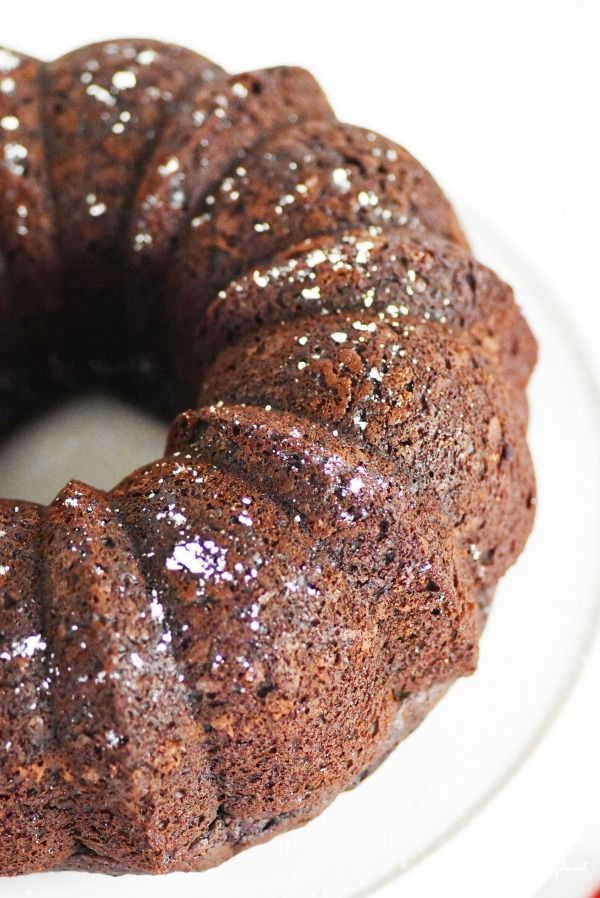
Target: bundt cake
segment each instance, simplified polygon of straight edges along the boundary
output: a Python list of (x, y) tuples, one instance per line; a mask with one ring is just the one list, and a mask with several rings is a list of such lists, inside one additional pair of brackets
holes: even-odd
[(526, 442), (526, 384), (536, 356), (535, 341), (506, 284), (474, 259), (451, 207), (432, 177), (405, 149), (369, 131), (337, 122), (317, 83), (304, 70), (283, 67), (233, 76), (189, 50), (152, 41), (122, 40), (79, 49), (48, 65), (10, 50), (0, 50), (0, 419), (4, 430), (69, 392), (99, 383), (174, 419), (164, 458), (133, 473), (109, 493), (70, 481), (50, 506), (0, 500), (0, 872), (6, 875), (57, 868), (117, 873), (201, 870), (316, 816), (339, 793), (360, 781), (416, 726), (453, 681), (476, 667), (478, 640), (496, 583), (522, 549), (532, 523), (536, 488)]

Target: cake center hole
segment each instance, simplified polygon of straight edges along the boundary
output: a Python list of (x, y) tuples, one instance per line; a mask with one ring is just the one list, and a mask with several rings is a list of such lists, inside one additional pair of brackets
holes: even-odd
[(33, 420), (11, 434), (0, 446), (0, 497), (48, 504), (70, 479), (79, 479), (99, 489), (110, 489), (134, 469), (163, 456), (167, 429), (166, 422), (104, 393), (80, 396)]

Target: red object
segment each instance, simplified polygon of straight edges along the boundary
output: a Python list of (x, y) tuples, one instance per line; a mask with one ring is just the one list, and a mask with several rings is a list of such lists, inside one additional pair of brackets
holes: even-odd
[(600, 898), (600, 887), (589, 897), (592, 898)]

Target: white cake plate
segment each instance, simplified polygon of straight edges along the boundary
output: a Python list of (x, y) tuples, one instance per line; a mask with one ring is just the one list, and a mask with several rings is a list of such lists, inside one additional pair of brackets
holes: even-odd
[[(329, 810), (303, 829), (279, 837), (207, 873), (109, 880), (101, 875), (45, 874), (0, 883), (1, 898), (98, 896), (158, 898), (166, 894), (230, 898), (361, 898), (375, 894), (418, 898), (530, 898), (572, 840), (598, 798), (597, 747), (593, 741), (600, 667), (597, 636), (600, 607), (600, 452), (599, 401), (576, 341), (537, 265), (522, 260), (517, 249), (473, 215), (465, 215), (467, 231), (473, 237), (479, 257), (512, 283), (541, 345), (540, 361), (531, 388), (531, 442), (540, 486), (537, 524), (525, 553), (500, 586), (482, 643), (480, 666), (474, 677), (457, 683), (421, 727), (359, 789), (339, 797)], [(0, 452), (0, 495), (48, 500), (73, 475), (107, 488), (135, 466), (161, 454), (165, 427), (112, 400), (96, 398), (74, 404), (12, 439)]]

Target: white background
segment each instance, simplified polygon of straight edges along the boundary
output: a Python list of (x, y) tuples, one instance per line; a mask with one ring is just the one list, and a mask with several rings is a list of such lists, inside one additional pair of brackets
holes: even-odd
[[(467, 2), (463, 0), (414, 2), (314, 2), (180, 2), (173, 0), (134, 2), (28, 2), (1, 9), (1, 44), (49, 58), (88, 41), (138, 34), (188, 44), (233, 71), (281, 63), (298, 63), (312, 70), (321, 81), (341, 118), (376, 129), (405, 145), (433, 171), (458, 207), (480, 211), (521, 255), (531, 260), (562, 304), (600, 381), (600, 187), (599, 164), (600, 24), (599, 5), (591, 0), (564, 2)], [(594, 823), (566, 861), (556, 856), (557, 872), (539, 898), (583, 898), (600, 880), (600, 826)], [(569, 427), (569, 407), (555, 410)], [(561, 815), (548, 795), (548, 814)], [(586, 739), (599, 735), (588, 729)], [(571, 759), (565, 759), (565, 777)]]

